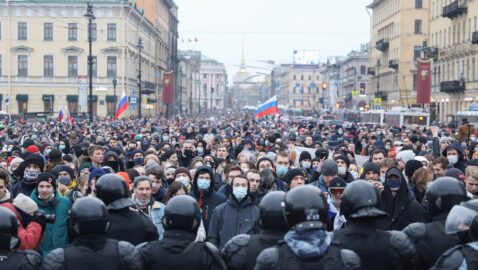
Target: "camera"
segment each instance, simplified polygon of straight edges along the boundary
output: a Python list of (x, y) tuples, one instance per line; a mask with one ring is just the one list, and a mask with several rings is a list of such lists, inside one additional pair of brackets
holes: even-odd
[(53, 224), (55, 221), (55, 215), (53, 214), (47, 214), (43, 211), (42, 210), (38, 210), (35, 214), (35, 216), (39, 216), (39, 217), (43, 216), (45, 219), (47, 223), (49, 223)]

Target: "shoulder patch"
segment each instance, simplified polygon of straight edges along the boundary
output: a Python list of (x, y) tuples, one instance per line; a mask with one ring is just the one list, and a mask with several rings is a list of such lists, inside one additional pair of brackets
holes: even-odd
[(256, 270), (258, 265), (259, 269), (264, 268), (266, 269), (275, 267), (278, 261), (279, 257), (279, 252), (277, 247), (272, 247), (264, 250), (260, 253), (256, 260)]
[(346, 249), (342, 249), (340, 253), (341, 259), (343, 264), (346, 268), (347, 269), (360, 269), (361, 267), (361, 260), (360, 258), (354, 251)]
[(402, 231), (410, 237), (413, 238), (422, 238), (426, 233), (426, 225), (423, 223), (414, 223), (410, 224)]
[(231, 256), (235, 253), (240, 249), (248, 246), (250, 236), (245, 234), (239, 234), (230, 239), (225, 245), (222, 251), (223, 254), (227, 256)]

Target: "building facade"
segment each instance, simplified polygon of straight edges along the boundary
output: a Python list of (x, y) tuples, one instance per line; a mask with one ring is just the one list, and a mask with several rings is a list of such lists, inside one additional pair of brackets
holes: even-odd
[(416, 83), (417, 79), (416, 68), (416, 59), (420, 56), (423, 42), (428, 38), (429, 20), (429, 1), (419, 0), (408, 1), (398, 0), (375, 0), (367, 7), (372, 10), (369, 72), (372, 76), (370, 84), (376, 86), (373, 97), (381, 99), (381, 108), (388, 109), (398, 106), (413, 106), (416, 102)]
[(227, 74), (226, 69), (224, 64), (217, 61), (202, 54), (201, 59), (200, 70), (200, 74), (201, 88), (197, 93), (193, 93), (193, 96), (197, 97), (198, 103), (198, 111), (203, 112), (220, 109), (225, 109), (225, 103), (227, 80)]
[(433, 60), (431, 70), (432, 74), (431, 81), (432, 86), (430, 110), (434, 118), (443, 122), (448, 122), (454, 120), (458, 111), (466, 111), (473, 104), (478, 103), (478, 30), (477, 26), (478, 8), (478, 2), (466, 0), (452, 1), (446, 1), (432, 0), (430, 11), (430, 31), (428, 40), (429, 52), (429, 57)]
[(178, 65), (178, 74), (180, 78), (179, 83), (178, 104), (176, 107), (179, 109), (178, 113), (199, 113), (199, 95), (201, 88), (201, 72), (200, 74), (201, 66), (201, 51), (179, 51), (179, 57), (180, 61)]
[[(86, 12), (86, 2), (79, 0), (33, 2), (34, 1), (5, 1), (0, 4), (0, 29), (1, 33), (0, 52), (1, 61), (0, 86), (2, 109), (12, 114), (22, 114), (32, 112), (46, 112), (54, 115), (60, 107), (74, 115), (87, 112), (88, 88), (88, 21), (84, 16)], [(141, 59), (142, 79), (142, 113), (147, 114), (156, 114), (159, 110), (158, 101), (161, 78), (159, 70), (167, 68), (167, 63), (170, 53), (169, 41), (164, 39), (155, 22), (151, 22), (146, 18), (142, 9), (126, 0), (91, 1), (95, 18), (92, 25), (93, 85), (93, 114), (100, 116), (113, 116), (116, 102), (124, 91), (130, 98), (131, 106), (126, 115), (136, 114), (138, 107), (138, 71)], [(138, 50), (139, 38), (142, 42), (141, 58)], [(112, 86), (115, 79), (116, 87)]]

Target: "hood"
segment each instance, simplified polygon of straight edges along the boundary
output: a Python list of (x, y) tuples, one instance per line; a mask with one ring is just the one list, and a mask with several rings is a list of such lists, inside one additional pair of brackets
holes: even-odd
[[(459, 157), (459, 162), (464, 162), (463, 149), (461, 145), (456, 143), (453, 143), (449, 145), (448, 148), (450, 148), (450, 147), (456, 150), (457, 150)], [(447, 156), (447, 152), (446, 149), (445, 149), (442, 154), (446, 157)]]
[[(384, 189), (381, 195), (381, 209), (393, 217), (398, 214), (396, 210), (401, 208), (402, 206), (406, 206), (410, 200), (413, 200), (412, 196), (409, 195), (409, 192), (407, 182), (404, 176), (400, 172), (397, 168), (389, 168), (386, 173), (386, 179), (384, 183)], [(388, 184), (388, 176), (393, 175), (391, 174), (396, 174), (400, 175), (401, 179), (400, 187), (398, 192), (394, 197), (391, 190)]]
[(292, 251), (299, 259), (306, 260), (315, 259), (323, 257), (326, 253), (331, 242), (331, 238), (330, 234), (326, 231), (322, 229), (306, 229), (304, 230), (291, 230), (283, 237), (286, 243)]
[(104, 159), (102, 159), (106, 162), (107, 159), (108, 161), (108, 158), (112, 156), (115, 157), (116, 160), (119, 161), (119, 156), (115, 151), (111, 150), (110, 150), (106, 152), (104, 156)]
[(197, 168), (194, 176), (192, 185), (194, 193), (197, 195), (199, 195), (199, 189), (197, 185), (197, 180), (199, 176), (200, 173), (205, 173), (206, 171), (209, 175), (211, 179), (211, 184), (207, 193), (209, 194), (214, 192), (214, 177), (213, 172), (211, 167), (207, 166), (202, 166), (198, 168)]

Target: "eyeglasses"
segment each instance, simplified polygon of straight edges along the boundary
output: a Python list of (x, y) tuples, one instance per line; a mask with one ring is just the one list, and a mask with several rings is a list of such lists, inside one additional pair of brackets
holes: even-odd
[(339, 196), (342, 195), (343, 191), (344, 193), (345, 188), (329, 188), (329, 192), (333, 195), (335, 196)]

